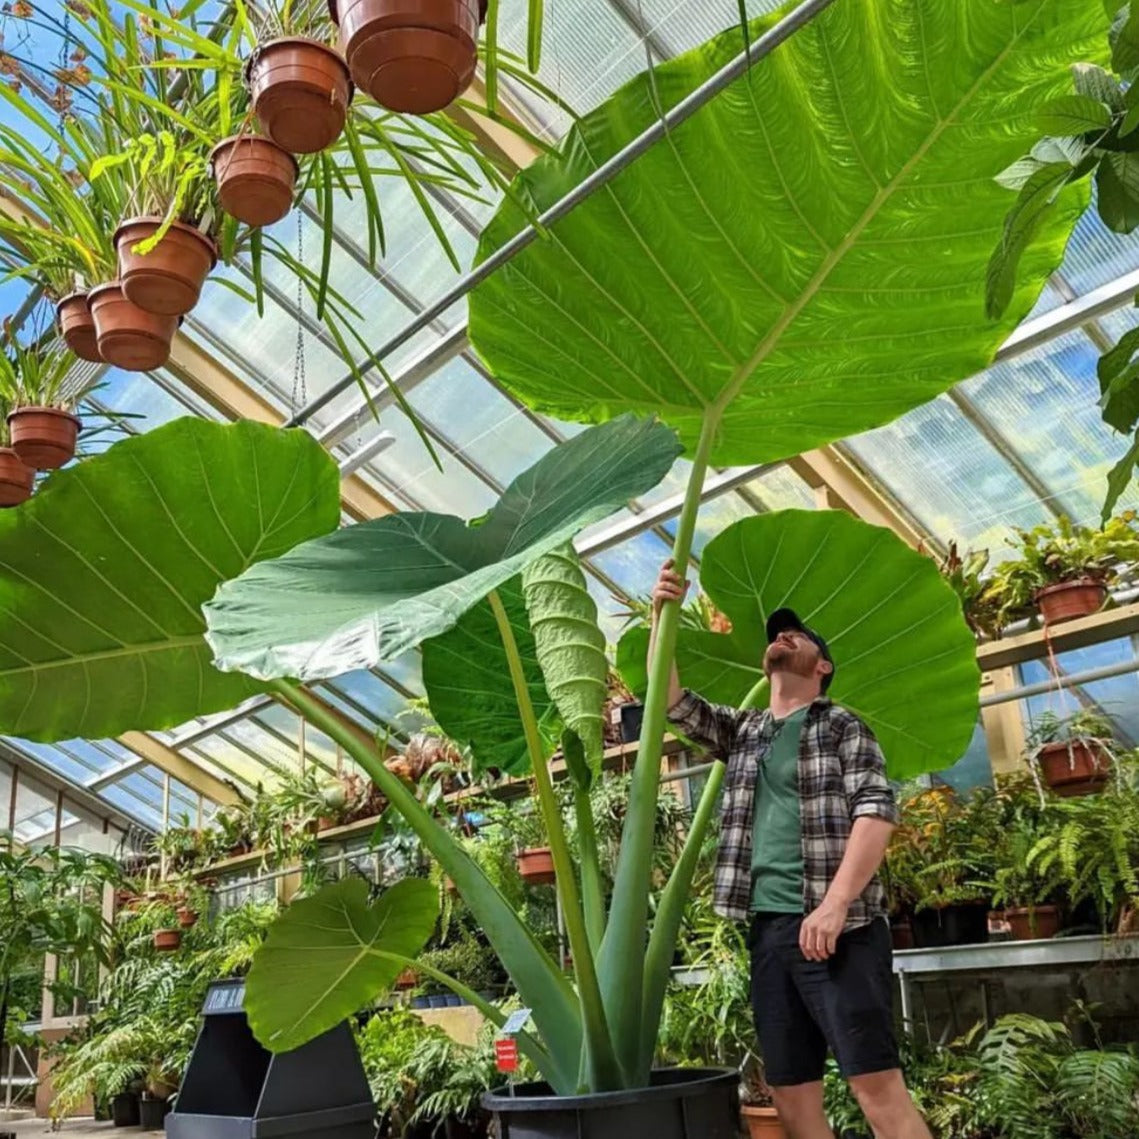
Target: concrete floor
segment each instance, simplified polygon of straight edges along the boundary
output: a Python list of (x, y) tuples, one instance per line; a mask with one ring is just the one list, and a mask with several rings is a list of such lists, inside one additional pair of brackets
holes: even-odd
[[(97, 1122), (90, 1118), (71, 1118), (60, 1124), (57, 1134), (78, 1138), (85, 1137), (99, 1137), (109, 1139), (114, 1136), (118, 1139), (137, 1139), (141, 1136), (164, 1136), (164, 1131), (143, 1131), (137, 1127), (117, 1129), (109, 1122)], [(13, 1131), (17, 1139), (39, 1139), (43, 1136), (52, 1134), (51, 1120), (32, 1118), (11, 1122), (0, 1122), (0, 1133)]]

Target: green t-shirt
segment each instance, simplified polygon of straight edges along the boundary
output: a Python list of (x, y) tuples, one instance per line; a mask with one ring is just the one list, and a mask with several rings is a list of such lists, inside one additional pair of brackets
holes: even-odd
[(757, 912), (802, 913), (804, 869), (801, 844), (798, 763), (801, 732), (809, 708), (805, 705), (777, 723), (776, 737), (766, 758), (761, 764), (756, 779), (751, 868), (752, 884), (751, 910)]

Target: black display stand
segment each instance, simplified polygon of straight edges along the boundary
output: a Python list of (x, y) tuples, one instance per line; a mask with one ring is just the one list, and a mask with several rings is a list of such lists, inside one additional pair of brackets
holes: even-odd
[(203, 1022), (173, 1111), (164, 1123), (168, 1139), (269, 1139), (303, 1133), (305, 1139), (375, 1139), (375, 1108), (356, 1045), (347, 1023), (343, 1023), (292, 1052), (271, 1054), (254, 1038), (243, 1009), (244, 981), (236, 980), (211, 984), (203, 1009)]

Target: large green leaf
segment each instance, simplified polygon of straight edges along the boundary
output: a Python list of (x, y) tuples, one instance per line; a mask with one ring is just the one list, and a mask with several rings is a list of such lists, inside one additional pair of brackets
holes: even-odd
[[(982, 368), (1033, 304), (1087, 201), (1087, 185), (1066, 188), (1030, 243), (1009, 305), (1000, 321), (985, 320), (985, 269), (1009, 207), (1008, 192), (992, 180), (1037, 141), (1036, 110), (1050, 98), (1071, 93), (1070, 63), (1107, 56), (1107, 16), (1097, 0), (846, 0), (833, 5), (561, 221), (473, 292), (470, 309), (471, 339), (498, 379), (527, 404), (561, 417), (597, 422), (624, 410), (654, 410), (675, 426), (691, 450), (707, 412), (727, 405), (712, 457), (720, 465), (782, 458), (890, 420)], [(632, 82), (570, 130), (557, 153), (537, 161), (515, 179), (516, 197), (541, 209), (553, 203), (742, 49), (738, 28)], [(502, 246), (525, 222), (519, 207), (507, 198), (479, 243), (481, 259)], [(770, 25), (771, 17), (752, 24), (753, 38)]]
[(201, 608), (221, 582), (241, 574), (258, 560), (277, 556), (302, 541), (335, 528), (339, 517), (339, 479), (335, 463), (310, 435), (246, 422), (226, 426), (188, 417), (116, 444), (102, 454), (53, 475), (26, 505), (0, 514), (0, 731), (41, 741), (114, 735), (127, 730), (169, 728), (200, 714), (229, 709), (262, 688), (246, 676), (222, 674), (212, 666)]
[[(531, 770), (524, 730), (513, 689), (509, 682), (508, 660), (490, 604), (482, 601), (464, 614), (450, 631), (422, 643), (422, 676), (432, 715), (446, 734), (470, 749), (476, 772), (494, 768), (515, 775), (525, 775)], [(556, 749), (557, 716), (542, 677), (519, 579), (514, 578), (497, 589), (510, 622), (527, 678), (530, 696), (549, 755)]]
[[(701, 561), (701, 585), (713, 602), (733, 623), (730, 635), (680, 629), (677, 658), (681, 681), (713, 702), (738, 705), (762, 677), (766, 615), (787, 604), (826, 639), (837, 665), (829, 696), (862, 716), (878, 736), (892, 777), (901, 779), (950, 766), (965, 752), (977, 721), (979, 684), (975, 642), (962, 617), (959, 602), (931, 559), (910, 549), (891, 531), (867, 524), (841, 511), (789, 511), (748, 518), (734, 524), (707, 545)], [(643, 691), (647, 631), (635, 628), (620, 642), (618, 664), (627, 683)]]
[(438, 890), (424, 879), (406, 878), (385, 892), (375, 904), (369, 904), (369, 884), (360, 877), (349, 877), (320, 890), (317, 894), (293, 903), (270, 928), (264, 943), (256, 953), (246, 984), (245, 1010), (256, 1038), (271, 1052), (291, 1051), (362, 1009), (393, 985), (402, 968), (400, 958), (416, 957), (433, 933), (439, 910)]
[(386, 661), (453, 626), (464, 613), (531, 562), (659, 483), (681, 450), (674, 432), (656, 420), (628, 415), (583, 433), (553, 449), (510, 485), (486, 517), (468, 524), (453, 516), (429, 513), (401, 513), (345, 529), (308, 543), (223, 585), (205, 610), (218, 667), (261, 677), (323, 678)]
[(567, 729), (580, 740), (587, 761), (595, 776), (601, 772), (604, 729), (603, 707), (607, 690), (608, 668), (605, 638), (598, 625), (596, 604), (588, 592), (585, 577), (571, 544), (529, 564), (522, 576), (526, 605), (540, 669), (547, 689)]

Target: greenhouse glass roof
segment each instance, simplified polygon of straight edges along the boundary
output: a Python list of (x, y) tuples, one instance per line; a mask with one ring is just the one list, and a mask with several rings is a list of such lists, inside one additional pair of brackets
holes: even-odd
[[(1011, 527), (1034, 524), (1064, 512), (1088, 522), (1098, 514), (1105, 474), (1127, 445), (1098, 418), (1095, 364), (1100, 351), (1139, 320), (1129, 303), (1139, 285), (1139, 247), (1106, 231), (1092, 210), (1079, 224), (1062, 268), (992, 368), (889, 425), (846, 441), (832, 449), (873, 488), (897, 518), (936, 551), (955, 539), (964, 548), (987, 547), (998, 561)], [(444, 465), (438, 471), (375, 369), (366, 375), (382, 415), (374, 422), (357, 387), (351, 385), (306, 423), (337, 459), (393, 507), (479, 515), (512, 479), (578, 427), (528, 411), (496, 386), (467, 344), (463, 301), (383, 361), (430, 435)], [(290, 278), (270, 273), (263, 317), (214, 282), (182, 330), (212, 363), (209, 374), (188, 378), (177, 366), (145, 377), (104, 369), (89, 397), (92, 406), (126, 414), (125, 430), (142, 432), (183, 414), (223, 417), (224, 400), (208, 398), (218, 375), (238, 382), (285, 419), (346, 374), (346, 365)], [(737, 0), (547, 0), (547, 44), (541, 78), (569, 107), (586, 112), (647, 65), (698, 44), (737, 20)], [(365, 315), (360, 333), (370, 344), (383, 344), (459, 279), (407, 187), (394, 181), (382, 190), (389, 245), (379, 270), (373, 271), (356, 236), (356, 203), (338, 204), (331, 283)], [(244, 792), (303, 762), (337, 769), (336, 746), (266, 697), (234, 711), (152, 735), (156, 745)], [(682, 460), (661, 487), (578, 539), (607, 631), (614, 635), (623, 599), (645, 593), (668, 549), (688, 465)], [(8, 746), (152, 829), (162, 824), (164, 773), (151, 761), (113, 740), (44, 745), (9, 739)], [(695, 542), (696, 552), (727, 523), (755, 512), (820, 504), (818, 485), (801, 462), (789, 462), (710, 474)], [(368, 732), (405, 740), (422, 715), (408, 704), (423, 696), (416, 654), (385, 670), (352, 674), (321, 687), (325, 700)], [(465, 270), (472, 261), (480, 228), (495, 207), (493, 194), (482, 205), (438, 191), (448, 237)], [(311, 207), (277, 224), (272, 235), (312, 263), (320, 256), (320, 222)], [(570, 116), (510, 87), (507, 102), (516, 115), (552, 141), (566, 130)], [(168, 814), (192, 817), (209, 808), (191, 787), (173, 780)], [(503, 26), (509, 48), (519, 50), (525, 0), (504, 0)], [(9, 312), (22, 302), (18, 282), (0, 288)], [(248, 265), (225, 270), (239, 283), (250, 284)], [(751, 14), (773, 10), (776, 3), (750, 2)], [(1121, 505), (1139, 505), (1133, 488)]]

